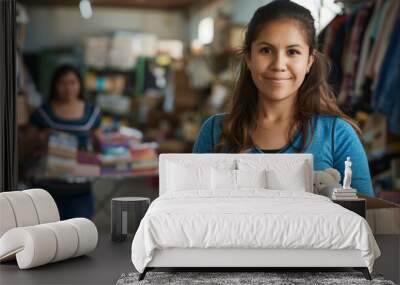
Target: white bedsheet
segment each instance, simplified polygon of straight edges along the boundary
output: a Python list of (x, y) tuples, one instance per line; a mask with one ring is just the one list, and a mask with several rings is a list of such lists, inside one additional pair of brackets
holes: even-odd
[(132, 261), (136, 269), (141, 273), (152, 258), (155, 249), (176, 248), (251, 248), (330, 249), (359, 249), (371, 273), (374, 261), (380, 255), (380, 251), (365, 219), (354, 213), (334, 203), (325, 197), (305, 192), (299, 192), (258, 189), (249, 189), (232, 192), (221, 192), (219, 197), (205, 195), (203, 192), (200, 197), (197, 191), (185, 191), (184, 195), (180, 193), (167, 193), (154, 200), (141, 222), (132, 244)]

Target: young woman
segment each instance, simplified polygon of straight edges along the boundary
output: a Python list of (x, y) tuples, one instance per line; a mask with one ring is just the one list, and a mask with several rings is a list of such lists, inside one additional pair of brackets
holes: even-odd
[(332, 167), (338, 170), (343, 178), (346, 158), (350, 156), (353, 163), (352, 187), (362, 194), (368, 196), (374, 196), (366, 155), (359, 137), (361, 133), (356, 124), (338, 108), (335, 97), (327, 83), (328, 62), (317, 50), (316, 34), (313, 17), (309, 11), (298, 4), (285, 0), (278, 0), (259, 8), (253, 16), (248, 26), (241, 55), (242, 59), (241, 68), (234, 90), (229, 114), (215, 115), (207, 119), (203, 125), (193, 149), (195, 153), (225, 152), (234, 153), (313, 153), (315, 170), (321, 170)]
[[(38, 137), (42, 139), (42, 147), (46, 149), (48, 135), (52, 130), (70, 133), (78, 138), (78, 148), (82, 150), (87, 150), (91, 148), (92, 140), (100, 125), (101, 116), (99, 108), (93, 105), (86, 103), (84, 99), (84, 88), (81, 76), (78, 70), (72, 66), (68, 65), (62, 65), (54, 73), (52, 80), (48, 102), (42, 106), (32, 114), (30, 121), (31, 125), (38, 129)], [(42, 180), (36, 182), (35, 187), (40, 187), (45, 189), (51, 193), (57, 204), (62, 219), (66, 219), (74, 217), (85, 217), (90, 218), (93, 213), (93, 200), (90, 183), (70, 183), (54, 180)]]
[(84, 97), (84, 88), (81, 76), (79, 72), (75, 67), (68, 65), (62, 65), (56, 69), (52, 78), (48, 103), (46, 103), (33, 113), (30, 120), (31, 124), (39, 129), (48, 131), (55, 130), (67, 132), (76, 136), (79, 144), (79, 149), (86, 150), (90, 148), (93, 135), (100, 126), (100, 109), (93, 105), (86, 103)]

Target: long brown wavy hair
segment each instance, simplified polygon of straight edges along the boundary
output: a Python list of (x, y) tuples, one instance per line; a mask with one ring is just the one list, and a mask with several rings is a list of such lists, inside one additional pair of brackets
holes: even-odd
[[(277, 0), (257, 9), (248, 25), (243, 46), (239, 53), (241, 60), (240, 67), (230, 104), (230, 111), (222, 124), (222, 131), (220, 143), (216, 147), (216, 152), (222, 152), (226, 151), (234, 153), (242, 152), (255, 146), (251, 136), (257, 125), (258, 111), (257, 107), (259, 102), (258, 91), (252, 79), (250, 71), (247, 67), (245, 60), (246, 56), (250, 56), (252, 43), (257, 39), (259, 33), (266, 24), (279, 19), (291, 19), (301, 24), (306, 36), (306, 41), (309, 47), (309, 53), (314, 55), (314, 61), (310, 69), (298, 91), (293, 123), (288, 131), (289, 143), (293, 145), (293, 136), (289, 137), (297, 126), (302, 134), (302, 143), (301, 148), (297, 148), (297, 152), (302, 152), (312, 140), (314, 133), (312, 125), (312, 118), (317, 115), (331, 115), (339, 117), (350, 123), (360, 137), (361, 131), (355, 122), (341, 111), (337, 105), (335, 96), (327, 82), (327, 78), (330, 67), (327, 58), (317, 50), (317, 41), (314, 20), (309, 10), (295, 3), (285, 0)], [(307, 139), (311, 130), (311, 140)]]

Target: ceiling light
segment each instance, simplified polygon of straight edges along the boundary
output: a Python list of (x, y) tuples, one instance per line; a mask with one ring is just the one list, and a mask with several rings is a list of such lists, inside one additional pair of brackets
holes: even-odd
[(89, 0), (81, 0), (79, 4), (80, 11), (81, 15), (84, 19), (88, 19), (91, 18), (93, 13), (92, 10), (91, 4)]

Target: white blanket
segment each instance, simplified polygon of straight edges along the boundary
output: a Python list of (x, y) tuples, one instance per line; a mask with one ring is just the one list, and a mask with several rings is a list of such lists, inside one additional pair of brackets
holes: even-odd
[(173, 192), (162, 195), (154, 201), (141, 222), (132, 244), (132, 261), (136, 269), (141, 273), (152, 258), (155, 249), (176, 248), (269, 248), (278, 249), (282, 248), (299, 249), (358, 249), (371, 273), (374, 261), (380, 255), (380, 251), (365, 219), (354, 213), (334, 203), (325, 197), (305, 192), (299, 192), (257, 189), (249, 189), (245, 191), (226, 192), (217, 197), (203, 194), (200, 197), (197, 191)]

